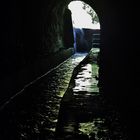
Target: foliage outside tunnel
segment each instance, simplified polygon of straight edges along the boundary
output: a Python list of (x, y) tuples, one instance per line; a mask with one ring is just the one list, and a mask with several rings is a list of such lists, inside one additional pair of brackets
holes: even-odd
[(89, 5), (82, 1), (73, 1), (69, 3), (68, 8), (70, 9), (71, 13), (73, 26), (74, 42), (74, 47), (76, 52), (89, 52), (91, 48), (99, 48), (100, 42), (100, 25), (99, 18), (95, 11)]
[(68, 8), (71, 10), (72, 14), (72, 18), (73, 26), (79, 28), (77, 27), (82, 28), (96, 29), (100, 29), (99, 17), (98, 17), (97, 13), (93, 10), (91, 6), (82, 1), (73, 1), (69, 3)]

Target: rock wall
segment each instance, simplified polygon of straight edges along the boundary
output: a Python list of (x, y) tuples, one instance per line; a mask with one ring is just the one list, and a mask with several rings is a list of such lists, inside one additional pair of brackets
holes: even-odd
[[(23, 88), (27, 84), (38, 77), (47, 72), (48, 70), (57, 65), (69, 57), (73, 54), (73, 34), (70, 33), (73, 32), (70, 13), (67, 8), (67, 3), (62, 1), (58, 3), (57, 1), (53, 0), (49, 1), (43, 0), (40, 1), (26, 0), (25, 1), (21, 0), (20, 1), (12, 0), (13, 1), (8, 0), (7, 2), (2, 2), (1, 7), (3, 13), (2, 18), (2, 31), (1, 33), (3, 37), (2, 42), (1, 56), (2, 58), (2, 67), (1, 71), (2, 75), (2, 82), (0, 98), (0, 105), (1, 105), (17, 92)], [(66, 39), (65, 36), (69, 37), (69, 43)], [(69, 22), (66, 21), (69, 20)]]

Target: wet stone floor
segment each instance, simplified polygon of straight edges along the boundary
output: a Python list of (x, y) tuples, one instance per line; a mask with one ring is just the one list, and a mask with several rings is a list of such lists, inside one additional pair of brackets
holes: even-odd
[(108, 103), (103, 96), (99, 91), (98, 82), (98, 70), (99, 68), (97, 62), (98, 58), (97, 55), (99, 51), (98, 49), (92, 49), (87, 59), (88, 60), (81, 63), (80, 62), (80, 66), (74, 71), (77, 71), (74, 75), (66, 92), (62, 100), (59, 115), (56, 132), (56, 139), (59, 140), (93, 140), (126, 140), (127, 136), (125, 132), (125, 126), (122, 125), (119, 113), (109, 104)]
[(98, 72), (99, 68), (98, 63), (98, 57), (99, 49), (97, 48), (91, 50), (89, 54), (76, 54), (71, 57), (61, 64), (56, 68), (51, 71), (34, 83), (28, 87), (19, 95), (15, 98), (6, 106), (2, 112), (0, 120), (0, 140), (127, 140), (127, 136), (125, 132), (125, 126), (122, 125), (119, 113), (105, 100), (104, 96), (100, 92), (98, 85), (98, 81), (99, 77)]
[(7, 105), (5, 107), (0, 113), (0, 140), (52, 140), (56, 138), (54, 138), (57, 121), (60, 107), (60, 103), (65, 92), (66, 91), (70, 81), (74, 68), (86, 57), (87, 53), (84, 53), (80, 54), (76, 53), (71, 57), (55, 68), (49, 72), (43, 77), (38, 80), (34, 83), (30, 85), (25, 89)]

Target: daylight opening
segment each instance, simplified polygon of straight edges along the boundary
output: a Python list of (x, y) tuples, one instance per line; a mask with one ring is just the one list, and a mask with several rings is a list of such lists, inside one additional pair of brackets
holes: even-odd
[(72, 17), (73, 27), (77, 28), (81, 28), (96, 29), (100, 29), (100, 26), (99, 19), (95, 11), (87, 4), (81, 1), (72, 1), (68, 6), (68, 7), (71, 11), (72, 13)]
[(73, 1), (69, 3), (68, 8), (71, 12), (73, 26), (74, 42), (74, 46), (75, 52), (88, 52), (93, 48), (99, 48), (100, 42), (100, 24), (99, 19), (95, 11), (87, 4), (82, 1)]

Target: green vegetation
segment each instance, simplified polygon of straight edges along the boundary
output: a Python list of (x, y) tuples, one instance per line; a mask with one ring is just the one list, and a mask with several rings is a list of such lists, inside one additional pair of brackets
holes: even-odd
[(96, 23), (94, 24), (99, 23), (99, 19), (95, 11), (87, 4), (83, 2), (83, 8), (92, 18), (92, 23)]

